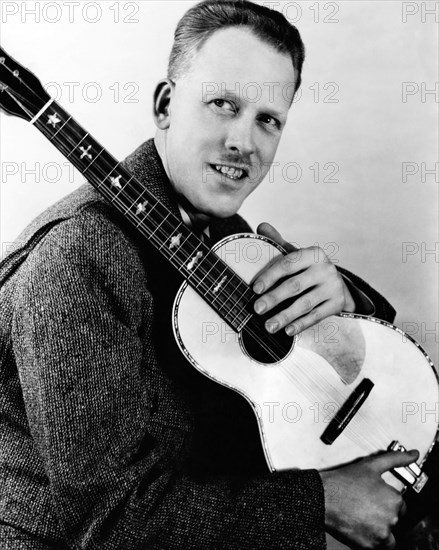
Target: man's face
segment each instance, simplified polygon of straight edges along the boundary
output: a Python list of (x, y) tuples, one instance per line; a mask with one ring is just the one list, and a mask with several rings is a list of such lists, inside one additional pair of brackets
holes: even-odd
[(262, 41), (248, 29), (231, 27), (216, 32), (208, 39), (197, 54), (189, 69), (175, 84), (172, 90), (169, 108), (170, 124), (165, 137), (165, 165), (168, 175), (178, 194), (183, 195), (196, 211), (219, 217), (231, 216), (237, 212), (245, 198), (256, 188), (266, 175), (273, 160), (287, 117), (294, 89), (295, 72), (289, 55), (279, 53), (271, 46)]

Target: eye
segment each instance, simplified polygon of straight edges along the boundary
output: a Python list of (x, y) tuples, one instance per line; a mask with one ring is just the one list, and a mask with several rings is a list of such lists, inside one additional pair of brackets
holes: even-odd
[(213, 101), (214, 106), (218, 108), (219, 110), (231, 112), (236, 112), (236, 107), (229, 101), (222, 99), (219, 98), (214, 100)]
[(261, 115), (259, 118), (259, 120), (268, 126), (270, 126), (276, 128), (280, 128), (280, 121), (275, 118), (269, 115)]

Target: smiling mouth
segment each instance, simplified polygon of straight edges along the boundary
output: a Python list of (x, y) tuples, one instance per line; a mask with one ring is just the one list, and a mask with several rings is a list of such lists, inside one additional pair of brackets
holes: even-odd
[(243, 169), (231, 166), (223, 165), (211, 165), (217, 172), (232, 180), (238, 180), (243, 178), (247, 176), (247, 172)]

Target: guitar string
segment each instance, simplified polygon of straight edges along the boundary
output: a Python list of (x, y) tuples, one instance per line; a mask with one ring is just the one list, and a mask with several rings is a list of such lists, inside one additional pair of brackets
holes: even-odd
[[(291, 378), (289, 371), (285, 368), (284, 370), (289, 379), (290, 378)], [(334, 397), (332, 395), (327, 393), (327, 389), (326, 391), (325, 389), (326, 395), (327, 398), (329, 396), (330, 398)], [(323, 377), (324, 382), (328, 383), (330, 381)], [(254, 334), (255, 339), (259, 340), (258, 335)], [(113, 169), (109, 172), (110, 174), (113, 170), (114, 172), (114, 166), (109, 166)], [(78, 144), (71, 144), (76, 146), (73, 149), (73, 150), (78, 147)], [(299, 382), (293, 376), (293, 377), (292, 377), (295, 382)], [(265, 333), (264, 336), (264, 342), (265, 340), (267, 335)], [(306, 389), (308, 387), (302, 383), (302, 386), (303, 384)], [(108, 177), (108, 172), (107, 174), (103, 174), (107, 177)], [(23, 109), (24, 107), (24, 105), (20, 105)], [(137, 219), (134, 215), (133, 218), (137, 220), (138, 218)], [(302, 368), (301, 371), (302, 369), (305, 373), (305, 369)], [(120, 200), (119, 202), (123, 205), (123, 204)], [(268, 352), (269, 350), (269, 348), (265, 348), (267, 349)], [(105, 151), (105, 150), (103, 147), (102, 149)], [(202, 283), (203, 281), (201, 280), (200, 282)], [(14, 98), (15, 100), (18, 98)], [(333, 389), (335, 390), (334, 386)], [(349, 424), (348, 427), (346, 428), (349, 428)], [(276, 341), (273, 342), (276, 343)], [(259, 342), (260, 344), (262, 343), (260, 342)], [(315, 382), (315, 380), (312, 381)], [(342, 400), (341, 404), (343, 402)], [(45, 126), (44, 128), (46, 129)], [(337, 417), (336, 415), (335, 418)], [(11, 95), (10, 93), (9, 95)], [(23, 99), (25, 99), (24, 97)], [(161, 242), (160, 240), (159, 242)], [(215, 282), (217, 282), (216, 280)], [(9, 93), (9, 90), (8, 91)], [(166, 235), (166, 232), (165, 233)], [(297, 368), (297, 365), (296, 366)], [(308, 376), (307, 377), (308, 379)], [(378, 425), (379, 427), (379, 424)]]
[[(382, 420), (368, 410), (367, 417), (364, 409), (360, 408), (352, 420), (346, 427), (344, 431), (351, 439), (356, 439), (359, 441), (363, 441), (367, 444), (372, 444), (379, 448), (386, 448), (393, 439), (382, 428)], [(338, 407), (345, 402), (350, 392), (347, 387), (345, 393), (337, 389), (327, 379), (328, 385), (332, 386), (333, 392), (331, 396), (332, 401), (325, 401), (326, 396), (319, 395), (317, 402), (324, 407), (329, 404), (335, 403)], [(311, 381), (318, 377), (316, 373), (317, 364), (320, 360), (318, 355), (313, 361), (313, 355), (310, 353), (305, 366), (307, 373), (311, 373)], [(359, 429), (357, 434), (354, 430), (355, 425), (363, 426), (366, 425), (366, 429)], [(294, 377), (288, 369), (285, 373), (290, 380), (294, 381)], [(340, 421), (344, 420), (337, 414), (330, 418)], [(301, 359), (296, 357), (295, 367)], [(369, 424), (373, 424), (373, 429), (369, 430)], [(367, 438), (362, 436), (363, 433), (368, 434)], [(323, 409), (322, 414), (325, 414)], [(326, 394), (326, 388), (324, 390)]]

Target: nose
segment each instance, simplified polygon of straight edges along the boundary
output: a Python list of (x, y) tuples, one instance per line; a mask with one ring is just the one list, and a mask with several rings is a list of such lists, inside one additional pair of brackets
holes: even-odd
[(236, 117), (230, 125), (227, 137), (226, 136), (225, 146), (227, 150), (234, 153), (238, 153), (243, 157), (249, 158), (255, 151), (255, 145), (253, 132), (254, 132), (252, 121), (243, 116), (239, 117)]

